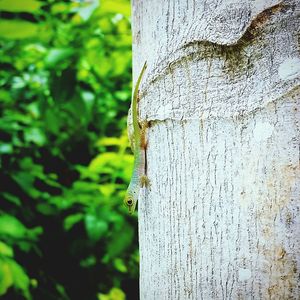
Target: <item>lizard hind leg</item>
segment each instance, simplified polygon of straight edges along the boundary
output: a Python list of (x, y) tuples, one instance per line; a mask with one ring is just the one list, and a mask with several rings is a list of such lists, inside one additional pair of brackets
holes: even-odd
[(150, 127), (150, 121), (144, 120), (140, 122), (140, 128), (145, 131), (146, 131), (146, 129)]
[(142, 175), (140, 178), (140, 181), (141, 187), (146, 187), (146, 188), (150, 186), (150, 182), (148, 177), (146, 175)]

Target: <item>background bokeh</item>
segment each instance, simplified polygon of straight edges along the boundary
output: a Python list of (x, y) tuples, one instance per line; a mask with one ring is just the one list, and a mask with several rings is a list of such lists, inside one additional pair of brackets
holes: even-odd
[(0, 105), (1, 109), (0, 134), (0, 299), (46, 299), (117, 300), (138, 298), (138, 268), (137, 223), (136, 216), (129, 216), (122, 202), (131, 175), (133, 159), (127, 138), (126, 127), (126, 118), (131, 96), (131, 51), (130, 6), (129, 0), (87, 0), (83, 1), (33, 0), (0, 0), (0, 73)]

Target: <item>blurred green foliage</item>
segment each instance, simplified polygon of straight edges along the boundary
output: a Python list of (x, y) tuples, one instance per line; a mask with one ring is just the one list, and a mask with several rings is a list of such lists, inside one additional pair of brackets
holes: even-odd
[(94, 0), (76, 1), (0, 0), (0, 74), (0, 105), (1, 109), (0, 132), (0, 162), (1, 166), (0, 183), (0, 293), (1, 299), (50, 299), (111, 300), (136, 299), (138, 294), (138, 257), (136, 227), (136, 218), (129, 217), (121, 203), (131, 174), (133, 158), (129, 151), (126, 131), (126, 117), (131, 95), (131, 52), (130, 7), (129, 0)]

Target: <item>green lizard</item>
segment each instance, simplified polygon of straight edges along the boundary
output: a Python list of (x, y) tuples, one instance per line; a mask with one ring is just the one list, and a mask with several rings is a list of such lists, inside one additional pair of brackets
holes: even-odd
[(140, 128), (138, 117), (138, 113), (137, 104), (139, 100), (139, 86), (143, 75), (145, 71), (147, 66), (146, 62), (145, 62), (137, 80), (134, 90), (132, 101), (131, 111), (133, 127), (133, 140), (132, 146), (134, 154), (134, 165), (131, 180), (124, 199), (124, 203), (128, 210), (131, 215), (134, 211), (137, 203), (140, 187), (147, 186), (148, 180), (146, 174), (146, 149), (147, 145), (145, 137), (145, 131), (147, 127), (147, 122), (142, 122), (142, 126)]

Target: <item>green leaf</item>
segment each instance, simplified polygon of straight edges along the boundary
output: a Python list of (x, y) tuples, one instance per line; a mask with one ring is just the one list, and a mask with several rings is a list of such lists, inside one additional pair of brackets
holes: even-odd
[(117, 258), (113, 260), (114, 267), (119, 271), (123, 273), (129, 272), (128, 271), (128, 270), (123, 260), (119, 258)]
[(96, 144), (98, 146), (120, 146), (122, 144), (122, 140), (120, 138), (116, 137), (102, 137), (104, 138), (99, 139)]
[(29, 278), (21, 266), (13, 260), (9, 260), (9, 265), (12, 273), (14, 286), (16, 289), (21, 290), (24, 297), (29, 300), (31, 297), (29, 290), (30, 283), (30, 279)]
[(1, 90), (0, 91), (0, 102), (7, 103), (12, 102), (11, 96), (9, 91)]
[(85, 3), (84, 1), (78, 8), (74, 10), (77, 11), (78, 15), (85, 21), (87, 21), (95, 10), (99, 5), (99, 0), (92, 0), (90, 1)]
[(9, 263), (6, 261), (8, 260), (2, 259), (0, 257), (0, 296), (4, 295), (9, 287), (12, 286), (13, 282), (13, 277), (11, 269)]
[(10, 236), (16, 238), (24, 238), (26, 235), (27, 230), (26, 228), (19, 220), (12, 216), (6, 214), (0, 216), (0, 235), (3, 236)]
[(91, 179), (93, 181), (97, 181), (98, 179), (98, 174), (89, 170), (89, 168), (85, 166), (78, 165), (77, 164), (76, 169), (80, 174), (80, 178), (83, 179)]
[(94, 190), (94, 191), (98, 191), (99, 189), (99, 184), (79, 180), (75, 182), (74, 182), (73, 186), (74, 190), (77, 190), (81, 192), (85, 192), (90, 193)]
[(24, 135), (25, 141), (34, 143), (35, 144), (39, 146), (43, 146), (46, 142), (46, 137), (44, 133), (40, 128), (36, 127), (30, 127), (32, 128), (28, 128), (24, 133)]
[(62, 13), (66, 13), (70, 12), (71, 4), (73, 3), (54, 3), (51, 7), (51, 13), (53, 14)]
[(59, 294), (59, 299), (62, 300), (69, 300), (69, 297), (68, 297), (64, 286), (60, 284), (56, 284), (55, 287)]
[(85, 217), (85, 225), (87, 234), (90, 239), (95, 242), (96, 241), (98, 241), (108, 229), (108, 224), (104, 220), (98, 219), (96, 215), (92, 214), (87, 214)]
[(0, 10), (4, 11), (17, 12), (33, 12), (38, 11), (38, 10), (42, 4), (41, 2), (34, 0), (25, 0), (27, 1), (21, 0), (1, 0), (0, 3)]
[(0, 154), (9, 154), (13, 152), (13, 148), (12, 144), (0, 144)]
[(115, 184), (103, 184), (99, 186), (99, 189), (102, 194), (107, 197), (111, 197), (115, 191), (118, 186)]
[(61, 121), (60, 117), (59, 112), (52, 110), (47, 110), (45, 114), (45, 121), (46, 129), (50, 131), (51, 133), (56, 134), (58, 133), (62, 122)]
[(112, 238), (109, 242), (107, 248), (107, 255), (104, 259), (105, 262), (107, 262), (114, 258), (118, 256), (128, 248), (132, 243), (133, 238), (134, 236), (134, 232), (132, 226), (131, 226), (127, 223), (126, 223), (120, 228), (116, 229), (113, 233)]
[(18, 20), (3, 20), (3, 18), (0, 22), (0, 37), (1, 37), (9, 39), (23, 39), (32, 37), (37, 36), (39, 31), (40, 27), (34, 23)]
[(49, 216), (57, 214), (57, 208), (52, 205), (48, 203), (39, 203), (36, 205), (36, 209), (41, 213), (46, 216)]
[(45, 62), (46, 66), (51, 67), (55, 67), (61, 62), (65, 60), (66, 60), (73, 55), (74, 51), (72, 48), (52, 48), (54, 49), (50, 49), (50, 50), (45, 58)]
[(106, 172), (111, 173), (115, 172), (115, 169), (124, 167), (124, 165), (130, 167), (133, 162), (133, 156), (131, 155), (124, 155), (120, 156), (118, 153), (112, 152), (107, 152), (99, 155), (94, 158), (90, 163), (89, 167), (90, 171), (99, 173)]
[(130, 16), (130, 6), (128, 2), (129, 1), (119, 0), (106, 0), (101, 3), (101, 14), (117, 14), (121, 12), (124, 15), (128, 17)]
[(27, 172), (17, 172), (19, 173), (15, 174), (12, 176), (13, 178), (24, 191), (32, 197), (35, 198), (39, 196), (40, 194), (40, 192), (36, 190), (33, 186), (34, 181), (35, 179), (33, 175)]
[(126, 91), (119, 91), (115, 92), (115, 94), (116, 98), (122, 101), (127, 101), (129, 100), (131, 96), (130, 92)]
[(25, 239), (23, 238), (35, 240), (43, 231), (42, 227), (36, 227), (32, 229), (29, 229), (24, 226), (18, 219), (10, 215), (6, 214), (0, 216), (0, 236), (8, 236), (17, 239)]
[(64, 223), (64, 229), (67, 231), (71, 229), (74, 225), (82, 220), (84, 216), (82, 213), (76, 213), (78, 214), (69, 215), (69, 216), (65, 218)]
[(10, 202), (18, 206), (22, 205), (21, 204), (21, 202), (19, 198), (9, 193), (5, 193), (5, 192), (2, 194), (5, 199)]
[(92, 256), (89, 256), (86, 258), (80, 261), (80, 266), (86, 268), (93, 266), (97, 263), (97, 260), (95, 256), (94, 255), (90, 255)]
[(100, 293), (98, 295), (98, 300), (124, 300), (126, 299), (126, 295), (125, 294), (121, 289), (115, 287), (113, 288), (112, 288), (108, 294), (104, 294)]
[(14, 253), (13, 248), (1, 241), (0, 242), (0, 255), (3, 255), (9, 257), (13, 257), (14, 255)]

